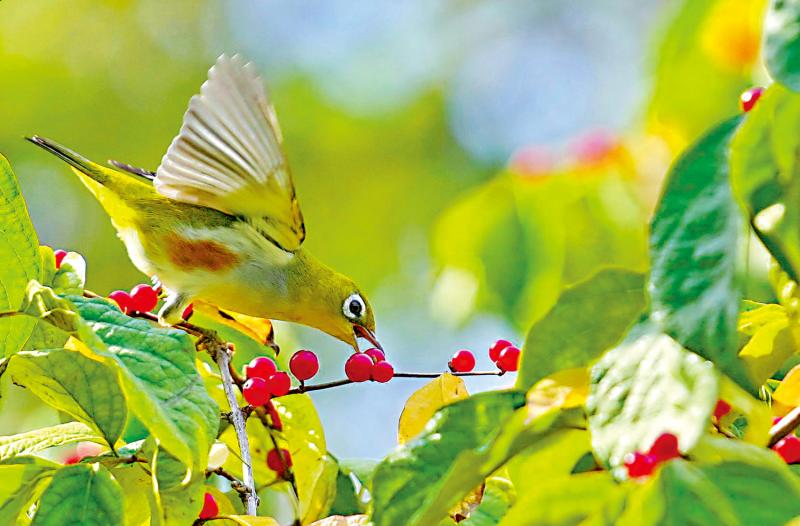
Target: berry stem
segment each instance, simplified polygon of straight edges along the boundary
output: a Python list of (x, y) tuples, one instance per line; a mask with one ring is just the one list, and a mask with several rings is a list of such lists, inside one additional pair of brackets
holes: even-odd
[(772, 447), (795, 430), (800, 424), (800, 405), (792, 410), (770, 429), (769, 434), (770, 439), (767, 447)]
[(243, 501), (245, 500), (247, 495), (249, 492), (247, 486), (241, 481), (221, 467), (218, 467), (214, 469), (206, 469), (206, 476), (213, 474), (223, 477), (229, 481), (232, 488), (239, 493)]

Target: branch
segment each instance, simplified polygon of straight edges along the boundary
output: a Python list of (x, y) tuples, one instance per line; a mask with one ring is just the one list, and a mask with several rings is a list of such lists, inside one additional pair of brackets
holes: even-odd
[(800, 424), (800, 406), (792, 410), (770, 429), (768, 447), (773, 447), (778, 442), (794, 431)]
[(217, 475), (228, 480), (232, 488), (239, 493), (243, 500), (245, 500), (249, 490), (245, 484), (221, 467), (218, 467), (214, 469), (206, 469), (206, 475), (216, 474)]

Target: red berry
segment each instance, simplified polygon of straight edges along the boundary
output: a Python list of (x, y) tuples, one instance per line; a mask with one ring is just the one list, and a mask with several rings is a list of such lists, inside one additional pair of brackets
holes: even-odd
[(372, 365), (371, 374), (371, 380), (381, 383), (385, 383), (391, 380), (394, 376), (394, 368), (390, 363), (385, 361), (381, 361)]
[(267, 466), (272, 470), (276, 472), (280, 477), (284, 477), (288, 469), (292, 467), (292, 460), (289, 451), (285, 449), (281, 449), (280, 454), (277, 449), (272, 449), (267, 456)]
[(198, 518), (203, 519), (209, 519), (217, 516), (219, 512), (218, 505), (214, 497), (211, 493), (206, 492), (204, 496), (204, 503), (199, 515)]
[(661, 462), (675, 458), (680, 457), (680, 454), (678, 446), (678, 439), (673, 433), (663, 433), (654, 441), (648, 453), (656, 458), (657, 462)]
[(354, 382), (363, 382), (370, 379), (373, 365), (373, 359), (362, 353), (355, 353), (349, 357), (345, 364), (345, 372), (347, 377)]
[(456, 352), (448, 363), (449, 368), (454, 372), (469, 372), (474, 369), (476, 362), (475, 358), (472, 352), (465, 349), (463, 349)]
[(713, 414), (714, 419), (718, 421), (721, 419), (731, 411), (731, 405), (725, 401), (721, 399), (717, 401)]
[(520, 355), (521, 351), (516, 347), (512, 345), (505, 348), (500, 351), (497, 363), (498, 368), (504, 371), (517, 371), (518, 369)]
[(782, 419), (782, 417), (774, 417), (772, 421), (772, 424), (773, 426), (779, 423)]
[(269, 392), (272, 396), (278, 397), (286, 395), (291, 388), (291, 379), (287, 373), (279, 371), (272, 374), (267, 380)]
[(158, 300), (158, 295), (154, 289), (150, 286), (145, 284), (141, 284), (136, 286), (131, 290), (130, 295), (132, 299), (131, 305), (132, 309), (141, 312), (150, 312), (156, 307)]
[(740, 103), (741, 107), (744, 112), (749, 112), (754, 106), (759, 99), (765, 89), (761, 87), (754, 87), (747, 90), (741, 94), (740, 99)]
[(63, 464), (66, 465), (70, 465), (79, 463), (84, 457), (78, 453), (74, 453), (67, 456), (63, 459)]
[(109, 294), (108, 298), (116, 302), (122, 312), (127, 314), (132, 308), (132, 299), (128, 292), (120, 290), (116, 290)]
[(637, 452), (627, 454), (624, 458), (624, 464), (627, 469), (629, 477), (634, 478), (642, 477), (651, 475), (655, 468), (658, 462), (655, 456), (650, 454), (645, 454), (637, 451)]
[(319, 362), (317, 357), (313, 352), (306, 350), (300, 350), (293, 355), (289, 362), (289, 366), (292, 373), (298, 380), (305, 381), (316, 375), (319, 370)]
[(259, 378), (251, 378), (245, 382), (242, 389), (243, 395), (246, 401), (253, 406), (262, 406), (270, 400), (270, 391), (266, 380)]
[(247, 379), (257, 378), (266, 379), (268, 378), (277, 371), (277, 367), (274, 361), (268, 357), (260, 356), (250, 361), (245, 367), (245, 375)]
[(66, 256), (67, 255), (67, 251), (59, 249), (54, 251), (55, 262), (55, 266), (57, 270), (61, 265), (63, 260)]
[(370, 348), (363, 353), (372, 358), (373, 362), (377, 363), (385, 361), (385, 354), (380, 350), (376, 348)]
[(191, 302), (184, 310), (182, 314), (182, 318), (187, 321), (189, 320), (193, 313), (193, 305)]
[(796, 435), (790, 434), (774, 445), (772, 449), (780, 455), (788, 465), (800, 462), (800, 439)]
[(503, 339), (498, 339), (489, 349), (489, 356), (492, 361), (496, 363), (498, 361), (500, 352), (505, 348), (514, 345), (510, 341)]

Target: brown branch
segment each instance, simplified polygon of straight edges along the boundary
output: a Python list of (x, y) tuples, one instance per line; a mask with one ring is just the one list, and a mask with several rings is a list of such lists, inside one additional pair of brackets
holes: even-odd
[(772, 447), (795, 430), (800, 424), (800, 406), (792, 410), (770, 429), (768, 447)]
[(218, 467), (214, 469), (206, 469), (206, 476), (213, 474), (220, 476), (228, 480), (232, 488), (240, 494), (244, 500), (249, 491), (246, 485), (241, 481), (221, 467)]

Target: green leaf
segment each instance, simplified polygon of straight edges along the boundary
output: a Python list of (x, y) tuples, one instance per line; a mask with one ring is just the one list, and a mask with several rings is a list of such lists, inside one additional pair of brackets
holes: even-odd
[[(420, 435), (399, 447), (379, 464), (373, 476), (372, 495), (372, 519), (376, 526), (419, 526), (435, 523), (447, 515), (447, 511), (503, 462), (487, 457), (491, 454), (486, 450), (497, 438), (504, 426), (515, 410), (524, 404), (524, 395), (516, 391), (482, 393), (446, 406), (439, 410)], [(498, 463), (488, 467), (484, 464)]]
[[(9, 312), (19, 309), (25, 295), (26, 287), (29, 281), (42, 279), (37, 236), (28, 215), (18, 182), (6, 158), (0, 155), (0, 233), (0, 261), (4, 262), (0, 269), (0, 312)], [(0, 318), (0, 356), (9, 356), (21, 349), (32, 332), (36, 321), (18, 316)]]
[(668, 334), (686, 348), (715, 363), (745, 389), (754, 391), (753, 383), (738, 356), (736, 328), (741, 291), (735, 275), (743, 225), (739, 209), (733, 198), (729, 179), (728, 150), (731, 139), (742, 118), (736, 117), (721, 124), (702, 138), (675, 162), (669, 173), (651, 225), (651, 270), (648, 289), (652, 300), (652, 318)]
[[(698, 356), (685, 350), (670, 337), (659, 333), (650, 323), (635, 328), (624, 342), (606, 354), (592, 370), (592, 381), (587, 408), (593, 447), (599, 460), (613, 468), (619, 468), (623, 463), (624, 454), (635, 451), (646, 451), (660, 434), (670, 432), (678, 437), (680, 450), (685, 453), (692, 448), (709, 425), (710, 416), (717, 399), (719, 388), (719, 378), (712, 365)], [(624, 469), (614, 473), (622, 478)]]
[(17, 518), (29, 505), (43, 489), (60, 465), (42, 459), (29, 457), (17, 457), (8, 461), (0, 462), (0, 526), (11, 526), (17, 524)]
[(496, 526), (506, 514), (515, 501), (516, 495), (514, 488), (508, 480), (498, 477), (492, 477), (486, 481), (484, 491), (480, 504), (472, 511), (467, 519), (460, 522), (460, 526)]
[(154, 499), (152, 478), (142, 467), (138, 462), (131, 464), (121, 464), (113, 468), (111, 472), (113, 477), (120, 485), (125, 496), (125, 505), (124, 514), (126, 526), (156, 526), (160, 524), (157, 516), (154, 521), (152, 517), (153, 509), (158, 509)]
[(70, 422), (13, 435), (0, 437), (0, 462), (17, 456), (33, 454), (55, 446), (59, 446), (81, 441), (103, 442), (103, 438), (86, 425), (78, 422)]
[(126, 400), (118, 384), (117, 373), (114, 367), (102, 362), (88, 357), (76, 351), (65, 349), (54, 349), (41, 351), (22, 351), (12, 358), (9, 368), (9, 372), (16, 383), (25, 387), (52, 407), (69, 414), (81, 422), (96, 429), (105, 439), (109, 446), (113, 448), (121, 435), (127, 419)]
[(539, 380), (557, 371), (587, 365), (620, 340), (631, 325), (638, 320), (645, 306), (644, 278), (642, 274), (620, 269), (604, 269), (591, 278), (566, 290), (561, 296), (554, 307), (546, 316), (531, 327), (524, 345), (516, 387), (527, 390)]
[(768, 71), (774, 79), (795, 91), (800, 91), (800, 1), (794, 0), (770, 0), (764, 27), (764, 60)]
[(67, 294), (79, 295), (83, 293), (86, 279), (86, 263), (82, 256), (75, 252), (68, 252), (62, 261), (60, 266), (56, 271), (50, 283), (45, 281), (44, 283), (54, 289), (55, 292), (62, 295)]
[(503, 526), (559, 526), (567, 524), (576, 524), (597, 511), (613, 496), (621, 492), (620, 488), (606, 472), (589, 473), (553, 479), (540, 479), (531, 490), (518, 495), (517, 501), (499, 524)]
[(105, 468), (98, 464), (75, 464), (58, 470), (42, 496), (31, 526), (62, 526), (71, 525), (124, 526), (123, 513), (125, 496), (121, 488)]
[[(514, 457), (506, 466), (514, 486), (520, 494), (534, 492), (542, 480), (549, 480), (569, 476), (576, 463), (591, 449), (590, 436), (586, 430), (566, 429), (556, 431), (538, 441), (537, 447), (527, 449)], [(536, 473), (536, 477), (531, 477), (531, 473)]]
[(152, 441), (144, 454), (151, 458), (151, 471), (155, 480), (153, 486), (157, 491), (155, 498), (157, 504), (156, 513), (160, 514), (164, 526), (180, 526), (192, 523), (199, 513), (203, 505), (204, 485), (205, 480), (204, 471), (196, 469), (189, 472), (189, 468), (177, 458), (160, 448), (156, 448), (153, 454)]

